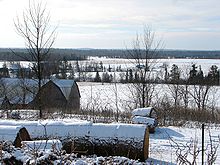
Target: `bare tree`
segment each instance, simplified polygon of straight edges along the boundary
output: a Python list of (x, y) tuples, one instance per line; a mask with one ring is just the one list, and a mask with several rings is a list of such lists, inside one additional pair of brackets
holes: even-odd
[(151, 29), (150, 27), (144, 26), (144, 31), (142, 36), (138, 35), (136, 37), (133, 44), (133, 49), (129, 50), (128, 51), (129, 58), (133, 58), (133, 63), (135, 66), (136, 76), (137, 74), (138, 79), (134, 80), (132, 84), (132, 88), (134, 88), (138, 98), (140, 99), (139, 106), (142, 107), (149, 106), (151, 105), (153, 96), (154, 96), (156, 84), (152, 82), (154, 78), (153, 72), (152, 70), (155, 65), (156, 65), (157, 61), (157, 57), (161, 44), (160, 40), (159, 42), (155, 42), (155, 34)]
[(37, 3), (34, 1), (30, 0), (28, 8), (23, 12), (23, 16), (20, 20), (19, 16), (15, 21), (15, 26), (17, 33), (21, 36), (22, 36), (25, 41), (25, 44), (30, 56), (29, 57), (29, 61), (33, 61), (33, 70), (38, 80), (38, 102), (40, 113), (40, 118), (42, 118), (41, 92), (42, 81), (43, 77), (43, 68), (44, 64), (48, 59), (49, 54), (54, 43), (56, 35), (55, 32), (55, 28), (52, 31), (49, 23), (50, 21), (50, 16), (46, 9), (46, 5), (43, 5), (41, 2)]
[(192, 91), (191, 89), (190, 95), (193, 99), (195, 103), (196, 104), (199, 111), (204, 110), (202, 111), (206, 110), (207, 106), (209, 100), (210, 92), (213, 87), (208, 85), (193, 85), (192, 87)]

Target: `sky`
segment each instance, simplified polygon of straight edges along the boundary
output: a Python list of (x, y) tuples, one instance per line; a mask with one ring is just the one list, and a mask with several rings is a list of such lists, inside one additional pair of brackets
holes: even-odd
[[(47, 9), (50, 13), (51, 18), (50, 23), (52, 29), (56, 27), (57, 36), (53, 47), (58, 48), (85, 48), (118, 49), (132, 48), (133, 44), (137, 34), (143, 37), (143, 30), (144, 26), (150, 27), (155, 34), (155, 42), (161, 41), (163, 48), (167, 49), (202, 50), (220, 50), (220, 0), (40, 0), (47, 4)], [(27, 8), (29, 0), (0, 0), (0, 47), (25, 47), (23, 38), (16, 33), (14, 25), (14, 21), (17, 17), (22, 17), (22, 12)]]

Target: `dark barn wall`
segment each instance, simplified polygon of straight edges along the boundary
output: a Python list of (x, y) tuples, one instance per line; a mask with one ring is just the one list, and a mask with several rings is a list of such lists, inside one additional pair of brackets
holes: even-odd
[[(68, 98), (65, 97), (62, 91), (59, 86), (56, 85), (53, 81), (49, 81), (49, 82), (42, 86), (41, 93), (41, 102), (42, 108), (46, 111), (63, 111), (67, 113), (70, 113), (79, 112), (80, 108), (80, 95), (78, 87), (78, 86), (74, 81), (73, 85), (70, 90), (71, 90)], [(39, 104), (37, 99), (39, 94), (37, 94), (33, 101), (29, 104), (32, 108), (37, 109)]]
[[(56, 85), (51, 81), (48, 82), (48, 83), (43, 86), (42, 85), (41, 94), (41, 104), (43, 109), (47, 109), (60, 108), (65, 109), (66, 107), (67, 101), (65, 97), (59, 87)], [(38, 98), (39, 94), (38, 93), (33, 102), (32, 104), (34, 108), (38, 108), (39, 103), (38, 102)]]
[(71, 91), (69, 97), (67, 101), (67, 108), (69, 109), (70, 113), (73, 112), (79, 112), (80, 108), (80, 95), (77, 83), (75, 81), (71, 89)]

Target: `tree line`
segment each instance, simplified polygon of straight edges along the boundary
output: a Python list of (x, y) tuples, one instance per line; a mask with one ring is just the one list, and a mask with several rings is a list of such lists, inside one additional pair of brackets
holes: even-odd
[[(102, 61), (98, 62), (89, 62), (81, 63), (78, 60), (74, 61), (68, 61), (65, 57), (60, 61), (46, 61), (41, 64), (43, 69), (43, 77), (48, 79), (53, 76), (57, 78), (64, 79), (74, 79), (77, 81), (107, 82), (109, 83), (113, 82), (128, 83), (141, 83), (142, 79), (141, 74), (139, 69), (144, 69), (139, 66), (134, 67), (136, 68), (124, 68), (120, 65), (116, 66), (107, 65), (103, 65)], [(218, 66), (212, 64), (206, 76), (200, 65), (192, 64), (190, 69), (188, 72), (181, 69), (174, 63), (169, 71), (168, 67), (165, 63), (163, 66), (164, 68), (159, 71), (165, 76), (151, 76), (147, 81), (150, 83), (178, 84), (199, 85), (219, 85), (220, 74), (219, 71)], [(4, 62), (0, 71), (0, 77), (4, 77), (31, 78), (36, 78), (31, 65), (27, 67), (23, 67), (20, 62)], [(148, 70), (148, 72), (154, 72), (149, 70)], [(13, 66), (11, 68), (7, 66)]]

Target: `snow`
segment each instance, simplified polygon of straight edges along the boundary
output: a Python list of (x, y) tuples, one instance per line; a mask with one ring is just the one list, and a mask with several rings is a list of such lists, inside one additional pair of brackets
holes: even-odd
[(16, 136), (18, 132), (21, 128), (21, 126), (17, 125), (11, 126), (13, 125), (0, 125), (0, 139), (3, 140), (7, 140), (14, 141)]
[[(109, 109), (114, 111), (115, 113), (117, 108), (116, 105), (118, 106), (119, 111), (123, 112), (124, 111), (129, 111), (130, 113), (131, 109), (133, 109), (137, 108), (136, 100), (134, 98), (134, 88), (132, 84), (112, 83), (103, 83), (105, 84), (100, 83), (82, 82), (78, 82), (81, 98), (81, 105), (82, 109), (95, 109), (99, 110), (104, 109)], [(157, 105), (159, 100), (160, 101), (166, 99), (171, 103), (175, 102), (174, 101), (172, 92), (173, 88), (172, 84), (153, 84), (155, 85), (154, 94), (152, 98), (151, 106), (156, 105)], [(220, 107), (220, 86), (213, 86), (213, 87), (209, 89), (209, 98), (207, 101), (207, 107), (212, 107), (214, 104), (216, 107)], [(192, 96), (190, 94), (189, 96), (189, 107), (195, 107), (197, 106)], [(189, 85), (191, 86), (188, 86), (189, 91), (193, 91), (195, 90), (195, 86)], [(182, 99), (180, 101), (180, 105), (184, 105), (184, 103)], [(117, 91), (117, 96), (116, 94)]]
[(152, 107), (147, 107), (145, 108), (139, 108), (135, 109), (131, 112), (132, 114), (132, 116), (146, 116), (150, 117), (150, 114), (152, 110)]
[[(163, 127), (157, 128), (155, 133), (154, 134), (150, 134), (150, 149), (149, 153), (150, 158), (153, 158), (159, 160), (161, 162), (165, 161), (171, 163), (176, 164), (176, 158), (177, 160), (175, 153), (177, 150), (177, 143), (181, 148), (183, 153), (184, 146), (191, 144), (191, 151), (193, 150), (194, 144), (201, 150), (202, 143), (201, 129), (201, 124), (200, 126), (199, 124), (197, 128), (194, 124), (192, 125), (195, 127), (189, 128), (189, 126), (177, 127), (172, 126), (168, 127)], [(205, 147), (207, 147), (209, 143), (209, 130), (211, 135), (214, 144), (217, 145), (219, 144), (219, 134), (220, 127), (209, 127), (209, 124), (206, 125), (205, 134)], [(217, 153), (216, 165), (220, 163), (220, 151), (218, 148)], [(198, 164), (201, 164), (201, 151), (197, 159)], [(207, 162), (207, 157), (208, 149), (205, 153), (205, 162)], [(192, 160), (192, 156), (191, 158), (189, 155), (188, 160)], [(173, 140), (174, 142), (171, 141)]]
[[(68, 135), (69, 136), (81, 135), (82, 136), (89, 136), (94, 138), (101, 137), (105, 138), (112, 134), (116, 137), (122, 138), (133, 137), (138, 137), (143, 136), (143, 131), (145, 126), (138, 124), (132, 124), (114, 123), (106, 125), (101, 123), (94, 124), (90, 122), (76, 119), (60, 119), (55, 121), (51, 120), (28, 121), (24, 120), (19, 121), (11, 120), (0, 120), (0, 136), (1, 140), (12, 140), (12, 135), (16, 135), (15, 132), (17, 132), (20, 128), (24, 126), (27, 128), (31, 135), (35, 137), (44, 135), (44, 124), (46, 127), (48, 135), (59, 136), (63, 137)], [(192, 123), (181, 127), (175, 127), (173, 126), (156, 128), (155, 134), (150, 134), (149, 149), (149, 158), (146, 162), (152, 162), (155, 164), (164, 164), (168, 163), (173, 165), (178, 164), (176, 156), (177, 145), (182, 146), (192, 143), (191, 148), (196, 142), (196, 146), (201, 150), (201, 124)], [(75, 164), (84, 162), (86, 165), (96, 162), (96, 163), (104, 161), (115, 162), (119, 163), (122, 162), (132, 162), (135, 164), (140, 164), (140, 162), (136, 162), (123, 157), (89, 157), (77, 158), (71, 157), (71, 163)], [(205, 147), (207, 147), (206, 154), (211, 150), (208, 146), (210, 137), (211, 137), (213, 141), (213, 145), (219, 144), (220, 126), (207, 124), (205, 126)], [(25, 160), (30, 159), (30, 155), (25, 152), (16, 150), (13, 154), (21, 160)], [(216, 164), (220, 164), (220, 151), (218, 148), (217, 155)], [(43, 152), (44, 158), (50, 156), (51, 150)], [(201, 152), (200, 152), (197, 159), (198, 164), (201, 164)], [(49, 145), (47, 148), (49, 149), (54, 141), (47, 141)], [(5, 150), (4, 155), (5, 157), (9, 156)], [(192, 158), (189, 154), (188, 160), (192, 160)], [(29, 145), (34, 145), (32, 144), (36, 142), (29, 142)], [(205, 163), (207, 159), (207, 155), (205, 155)], [(42, 143), (46, 143), (46, 141), (42, 141)], [(57, 144), (60, 144), (59, 140)], [(4, 138), (1, 137), (4, 135)]]
[(38, 149), (39, 150), (46, 150), (44, 149), (50, 150), (54, 148), (54, 149), (59, 150), (62, 148), (62, 144), (60, 140), (56, 139), (51, 139), (53, 140), (43, 140), (27, 141), (22, 141), (22, 148), (24, 148), (28, 150)]
[[(45, 136), (45, 134), (49, 137), (58, 137), (63, 139), (69, 137), (69, 136), (74, 137), (90, 137), (92, 141), (93, 140), (97, 138), (104, 139), (112, 138), (116, 138), (120, 140), (131, 140), (135, 139), (137, 141), (142, 141), (145, 134), (146, 127), (145, 125), (131, 124), (114, 123), (110, 124), (97, 123), (93, 123), (86, 121), (78, 121), (76, 120), (71, 122), (70, 120), (60, 120), (56, 121), (52, 120), (38, 121), (26, 121), (18, 120), (20, 121), (6, 120), (0, 120), (0, 125), (5, 131), (9, 131), (9, 133), (11, 129), (15, 129), (17, 134), (17, 128), (25, 127), (28, 131), (30, 135), (32, 138), (43, 137)], [(5, 134), (5, 132), (0, 133), (0, 138), (2, 137), (7, 138), (7, 134)], [(9, 125), (6, 128), (5, 125)]]

